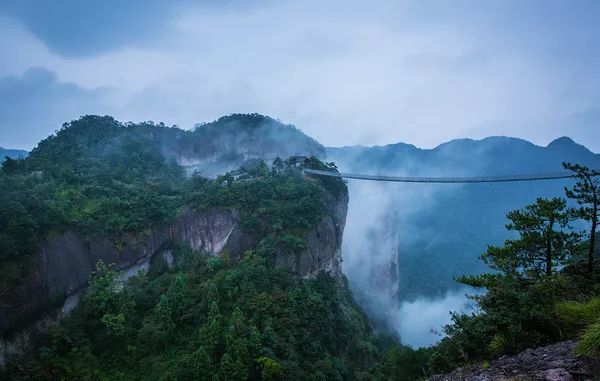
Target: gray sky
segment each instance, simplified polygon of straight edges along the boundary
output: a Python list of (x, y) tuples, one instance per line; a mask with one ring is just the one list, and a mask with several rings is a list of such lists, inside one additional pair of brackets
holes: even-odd
[(93, 2), (74, 0), (50, 1), (2, 0), (0, 10), (0, 147), (31, 148), (67, 121), (84, 114), (110, 114), (123, 121), (156, 120), (190, 129), (196, 122), (209, 121), (231, 112), (259, 112), (294, 124), (326, 145), (383, 144), (401, 141), (428, 148), (453, 138), (504, 135), (521, 137), (542, 145), (565, 134), (599, 153), (600, 144), (600, 1), (459, 1), (331, 1), (313, 0), (291, 1), (170, 1), (150, 0)]

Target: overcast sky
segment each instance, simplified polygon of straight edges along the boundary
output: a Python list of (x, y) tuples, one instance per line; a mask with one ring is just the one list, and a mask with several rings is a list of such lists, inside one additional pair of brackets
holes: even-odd
[(564, 134), (600, 153), (600, 1), (422, 1), (333, 1), (313, 0), (291, 1), (211, 1), (111, 0), (95, 1), (65, 0), (46, 1), (1, 0), (0, 13), (0, 146), (29, 149), (66, 122), (85, 114), (110, 114), (123, 121), (155, 120), (187, 128), (232, 112), (259, 112), (295, 125), (328, 146), (385, 144), (401, 141), (428, 148), (454, 138), (505, 135), (521, 137), (543, 145)]

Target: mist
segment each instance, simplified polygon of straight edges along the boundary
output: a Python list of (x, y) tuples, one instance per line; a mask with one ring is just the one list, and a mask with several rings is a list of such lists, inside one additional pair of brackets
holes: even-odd
[[(449, 323), (450, 312), (468, 312), (467, 295), (482, 291), (466, 288), (455, 280), (458, 276), (480, 274), (491, 270), (478, 258), (491, 245), (499, 245), (511, 235), (506, 229), (506, 213), (534, 202), (537, 197), (564, 197), (565, 181), (489, 184), (444, 184), (398, 183), (348, 180), (350, 200), (343, 246), (343, 270), (357, 299), (379, 328), (394, 332), (404, 344), (415, 346), (431, 345), (440, 339), (444, 325)], [(451, 141), (432, 149), (420, 149), (411, 145), (399, 143), (386, 146), (327, 148), (328, 159), (336, 162), (341, 172), (403, 176), (475, 176), (554, 172), (562, 170), (562, 161), (585, 163), (591, 167), (598, 167), (600, 156), (567, 138), (558, 139), (544, 148), (523, 140), (503, 137), (492, 137), (478, 141), (466, 139)]]
[(463, 288), (458, 291), (449, 291), (445, 296), (438, 298), (421, 298), (411, 301), (402, 302), (395, 311), (395, 316), (393, 316), (394, 330), (397, 332), (403, 343), (415, 347), (423, 347), (432, 345), (439, 341), (443, 336), (443, 327), (451, 322), (451, 312), (469, 312), (472, 307), (470, 300), (465, 296), (468, 294), (473, 294), (474, 290), (467, 288)]
[[(348, 277), (350, 286), (354, 294), (378, 327), (386, 331), (392, 331), (404, 344), (417, 347), (432, 345), (441, 339), (444, 325), (450, 323), (450, 311), (464, 312), (467, 304), (467, 289), (449, 290), (443, 294), (431, 297), (423, 295), (408, 299), (400, 287), (402, 281), (399, 269), (405, 259), (419, 254), (412, 252), (403, 252), (400, 247), (410, 246), (428, 237), (427, 233), (422, 231), (412, 222), (415, 216), (427, 208), (436, 208), (439, 200), (461, 190), (461, 185), (448, 185), (440, 186), (424, 184), (406, 184), (374, 182), (355, 180), (348, 180), (350, 201), (342, 251), (344, 272)], [(412, 163), (403, 168), (398, 168), (391, 174), (397, 176), (413, 174)], [(375, 166), (359, 168), (364, 173), (376, 173), (381, 172)], [(441, 175), (440, 170), (423, 169), (429, 175)], [(430, 263), (431, 258), (424, 256), (417, 260)], [(341, 169), (347, 168), (348, 163), (340, 162)], [(427, 280), (429, 274), (423, 272), (422, 277)]]

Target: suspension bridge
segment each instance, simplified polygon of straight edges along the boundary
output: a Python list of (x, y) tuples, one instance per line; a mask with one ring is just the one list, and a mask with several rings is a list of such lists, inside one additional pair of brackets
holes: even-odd
[(494, 183), (517, 182), (533, 181), (552, 180), (574, 178), (576, 175), (572, 172), (563, 171), (563, 172), (544, 173), (519, 175), (501, 176), (456, 177), (417, 177), (395, 176), (370, 175), (366, 174), (342, 173), (324, 170), (308, 169), (302, 170), (306, 174), (335, 177), (349, 179), (365, 180), (387, 182), (414, 183), (459, 183)]

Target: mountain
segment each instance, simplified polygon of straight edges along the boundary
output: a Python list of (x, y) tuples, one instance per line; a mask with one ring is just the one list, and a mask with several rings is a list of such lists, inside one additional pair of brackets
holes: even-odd
[[(227, 207), (229, 213), (200, 215), (187, 211), (192, 184), (201, 184), (217, 165), (222, 170), (231, 165), (240, 166), (264, 155), (271, 156), (324, 153), (323, 147), (293, 127), (257, 114), (235, 114), (200, 126), (191, 132), (152, 123), (123, 124), (107, 116), (86, 116), (65, 125), (60, 131), (39, 143), (26, 159), (4, 168), (0, 181), (4, 190), (0, 205), (0, 295), (10, 295), (11, 302), (0, 306), (0, 333), (11, 331), (22, 316), (43, 310), (53, 301), (83, 288), (97, 261), (101, 259), (124, 268), (149, 260), (153, 253), (171, 241), (214, 254), (226, 249), (230, 256), (239, 257), (257, 241), (240, 233), (240, 218), (247, 205), (236, 206), (233, 199)], [(342, 231), (345, 219), (345, 202), (341, 196), (342, 209), (329, 207), (337, 211), (335, 222), (319, 229), (321, 237), (334, 238), (328, 243), (313, 237), (307, 246), (313, 248), (309, 256), (324, 266), (328, 263), (330, 272), (340, 275), (339, 261)], [(281, 265), (300, 276), (316, 275), (320, 267), (298, 255), (298, 263), (276, 256)], [(251, 179), (255, 171), (269, 173), (268, 169), (254, 163), (246, 169), (236, 171), (235, 180)], [(293, 166), (284, 161), (277, 168), (300, 168), (304, 165), (323, 165), (315, 158), (304, 163), (294, 161)], [(192, 177), (177, 160), (186, 157), (186, 165), (194, 160)], [(319, 249), (330, 250), (330, 259), (320, 258)], [(227, 245), (229, 237), (237, 237), (240, 242)], [(220, 180), (229, 183), (233, 181), (231, 175)], [(322, 179), (328, 187), (335, 183)], [(169, 225), (169, 235), (163, 231)], [(36, 274), (29, 280), (27, 274)]]
[(28, 151), (16, 149), (7, 149), (0, 147), (0, 162), (4, 162), (6, 156), (7, 157), (14, 159), (21, 157), (25, 157), (28, 155)]
[[(172, 155), (174, 147), (211, 147), (212, 151), (190, 150), (196, 157), (207, 157), (232, 146), (229, 139), (236, 139), (245, 160), (259, 152), (277, 155), (288, 152), (277, 139), (297, 139), (319, 149), (296, 130), (261, 118), (254, 125), (234, 127), (228, 123), (188, 132), (151, 123), (123, 124), (109, 117), (88, 116), (72, 122), (42, 142), (25, 159), (0, 169), (0, 341), (0, 375), (9, 379), (154, 379), (158, 378), (201, 379), (218, 373), (220, 379), (276, 379), (284, 373), (295, 379), (336, 378), (365, 371), (376, 355), (370, 324), (349, 293), (341, 271), (341, 245), (348, 201), (346, 185), (339, 179), (308, 179), (302, 175), (302, 168), (333, 170), (315, 157), (277, 161), (272, 168), (261, 162), (209, 180), (196, 172), (188, 176)], [(272, 141), (245, 148), (234, 128), (249, 128), (242, 133), (249, 141), (258, 134), (267, 133)]]
[[(504, 226), (507, 222), (505, 215), (508, 211), (522, 207), (540, 197), (565, 197), (563, 188), (573, 182), (567, 180), (488, 184), (407, 184), (363, 182), (349, 179), (350, 203), (346, 239), (344, 243), (344, 270), (357, 293), (373, 310), (391, 308), (389, 304), (426, 297), (441, 297), (458, 287), (455, 277), (465, 274), (477, 273), (487, 270), (478, 258), (489, 244), (498, 244), (508, 237)], [(505, 137), (490, 137), (482, 140), (461, 139), (448, 142), (431, 149), (420, 149), (412, 145), (401, 143), (383, 146), (327, 148), (328, 160), (334, 161), (341, 172), (407, 176), (490, 176), (558, 172), (563, 172), (562, 161), (578, 163), (594, 168), (600, 168), (600, 156), (566, 137), (559, 138), (543, 148), (521, 139)], [(381, 306), (376, 303), (382, 293), (387, 295)]]
[(173, 161), (185, 169), (188, 174), (195, 172), (205, 177), (213, 177), (238, 168), (242, 165), (261, 158), (272, 160), (278, 156), (284, 158), (296, 155), (322, 157), (326, 154), (323, 146), (293, 126), (284, 124), (269, 117), (258, 114), (231, 114), (209, 123), (200, 124), (190, 131), (151, 122), (139, 123), (121, 123), (108, 116), (89, 115), (72, 122), (58, 134), (43, 141), (33, 150), (32, 154), (42, 153), (64, 163), (75, 159), (57, 152), (50, 152), (52, 148), (46, 148), (48, 142), (55, 144), (57, 140), (63, 140), (65, 144), (92, 145), (96, 147), (95, 155), (110, 156), (114, 150), (128, 144), (127, 139), (135, 138), (157, 147), (167, 161)]
[[(153, 123), (121, 123), (110, 117), (90, 115), (71, 122), (39, 144), (25, 159), (11, 162), (0, 170), (0, 370), (9, 379), (307, 379), (413, 379), (453, 369), (471, 359), (491, 360), (495, 356), (575, 337), (580, 328), (576, 322), (560, 330), (552, 311), (556, 302), (578, 300), (594, 293), (572, 264), (561, 269), (556, 286), (544, 280), (538, 285), (501, 282), (478, 300), (491, 301), (486, 314), (461, 315), (439, 346), (411, 350), (372, 326), (396, 329), (407, 325), (404, 303), (409, 303), (418, 320), (427, 321), (433, 310), (449, 311), (444, 304), (429, 308), (423, 298), (444, 296), (457, 287), (452, 276), (487, 271), (477, 258), (488, 244), (505, 240), (505, 213), (542, 197), (562, 196), (568, 180), (497, 184), (389, 184), (305, 175), (303, 168), (335, 171), (337, 167), (318, 158), (334, 160), (341, 171), (374, 174), (425, 176), (485, 176), (561, 171), (562, 160), (600, 168), (600, 157), (565, 136), (542, 148), (520, 139), (500, 137), (455, 140), (427, 150), (400, 143), (386, 146), (326, 148), (294, 127), (258, 114), (232, 114), (188, 131)], [(353, 293), (370, 314), (370, 322), (353, 299)], [(521, 329), (508, 336), (504, 324)], [(566, 287), (557, 293), (544, 287)], [(512, 296), (525, 299), (515, 306)], [(522, 313), (531, 307), (536, 314)]]

